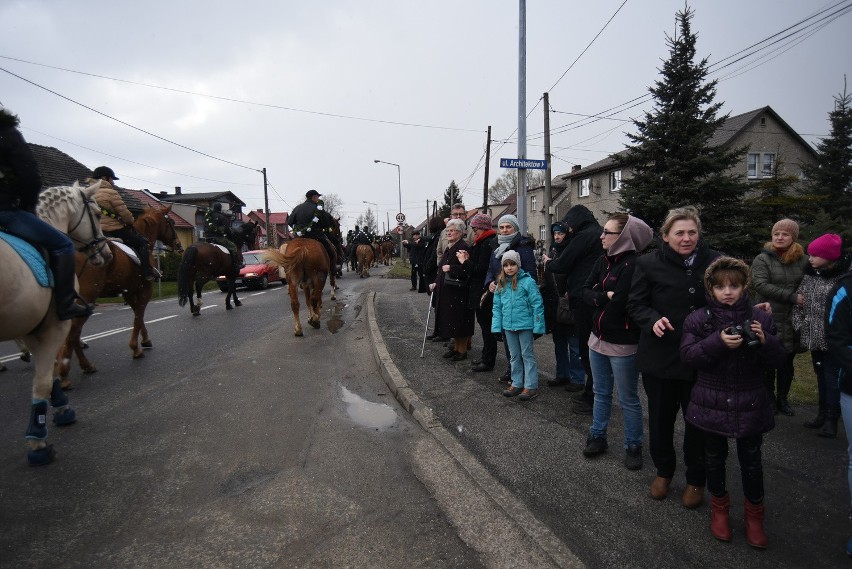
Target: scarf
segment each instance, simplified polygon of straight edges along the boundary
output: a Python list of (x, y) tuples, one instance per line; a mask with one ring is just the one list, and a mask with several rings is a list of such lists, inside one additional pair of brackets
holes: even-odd
[(517, 234), (518, 233), (514, 233), (509, 235), (498, 234), (498, 246), (495, 250), (495, 258), (500, 259), (502, 255), (508, 248), (511, 243)]
[(493, 229), (489, 229), (485, 231), (479, 236), (479, 237), (475, 239), (474, 244), (478, 244), (482, 241), (490, 237), (491, 236), (496, 234), (496, 233)]

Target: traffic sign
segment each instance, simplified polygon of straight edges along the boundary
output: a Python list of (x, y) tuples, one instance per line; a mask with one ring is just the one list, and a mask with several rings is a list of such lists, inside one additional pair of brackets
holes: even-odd
[(405, 217), (404, 213), (399, 212), (395, 217), (397, 222), (401, 223), (405, 222), (406, 217)]
[(547, 165), (547, 160), (535, 160), (515, 158), (516, 159), (508, 158), (501, 158), (500, 163), (501, 168), (535, 169), (546, 169)]
[(404, 230), (402, 226), (398, 226), (395, 230), (397, 234), (402, 234)]

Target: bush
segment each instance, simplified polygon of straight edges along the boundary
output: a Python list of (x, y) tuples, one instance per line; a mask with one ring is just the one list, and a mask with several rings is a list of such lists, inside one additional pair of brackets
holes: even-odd
[(165, 251), (160, 257), (160, 270), (163, 276), (162, 281), (176, 281), (178, 276), (178, 271), (182, 258), (182, 254), (170, 251)]

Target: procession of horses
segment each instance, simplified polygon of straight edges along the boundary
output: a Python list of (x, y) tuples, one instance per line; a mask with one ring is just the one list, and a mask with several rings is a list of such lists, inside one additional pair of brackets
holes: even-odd
[[(43, 251), (12, 235), (0, 233), (0, 317), (0, 341), (16, 341), (25, 362), (31, 357), (34, 365), (31, 411), (26, 434), (28, 464), (35, 466), (50, 464), (55, 458), (55, 450), (48, 440), (48, 404), (53, 410), (52, 423), (58, 427), (72, 425), (77, 418), (65, 392), (73, 386), (69, 376), (72, 353), (76, 355), (83, 373), (95, 373), (96, 367), (83, 352), (82, 330), (89, 317), (60, 320), (56, 311), (51, 275)], [(76, 185), (47, 188), (39, 197), (37, 216), (71, 238), (76, 250), (76, 269), (79, 298), (92, 305), (98, 298), (121, 295), (134, 314), (129, 344), (132, 359), (144, 358), (144, 349), (154, 346), (144, 323), (145, 311), (152, 295), (152, 282), (143, 276), (138, 255), (120, 241), (105, 237), (100, 225), (101, 211), (93, 197), (99, 185), (84, 187)], [(167, 207), (148, 207), (135, 220), (133, 228), (147, 240), (149, 256), (157, 242), (183, 256), (178, 271), (178, 302), (181, 307), (188, 303), (193, 317), (200, 314), (202, 286), (208, 281), (222, 275), (227, 276), (226, 310), (241, 305), (234, 284), (240, 273), (226, 248), (201, 240), (183, 250)], [(330, 282), (330, 298), (335, 301), (336, 277), (350, 256), (339, 246), (333, 260), (318, 239), (296, 237), (287, 240), (277, 249), (268, 249), (263, 255), (267, 263), (279, 269), (286, 280), (296, 336), (304, 336), (300, 318), (299, 290), (303, 290), (311, 327), (319, 329), (322, 310), (322, 296), (326, 281)], [(235, 222), (230, 236), (238, 248), (253, 245), (260, 226), (253, 222)], [(369, 276), (369, 266), (375, 262), (371, 245), (358, 246), (359, 276)], [(340, 244), (340, 221), (328, 214), (327, 224), (331, 235)]]

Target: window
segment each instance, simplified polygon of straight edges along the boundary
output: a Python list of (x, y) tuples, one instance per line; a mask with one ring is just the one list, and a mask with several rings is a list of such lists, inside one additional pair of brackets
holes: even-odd
[(536, 211), (537, 201), (537, 196), (535, 195), (531, 195), (530, 198), (530, 205), (531, 211)]
[(544, 241), (546, 241), (547, 237), (546, 225), (540, 225), (539, 228), (539, 240)]
[(578, 181), (578, 197), (588, 197), (590, 194), (590, 178), (586, 178)]
[(609, 177), (609, 190), (612, 192), (618, 192), (621, 188), (621, 179), (622, 173), (621, 169), (616, 171), (610, 172)]
[(771, 177), (775, 175), (775, 163), (776, 155), (773, 153), (749, 153), (747, 159), (747, 174), (749, 179), (761, 178), (766, 177)]

